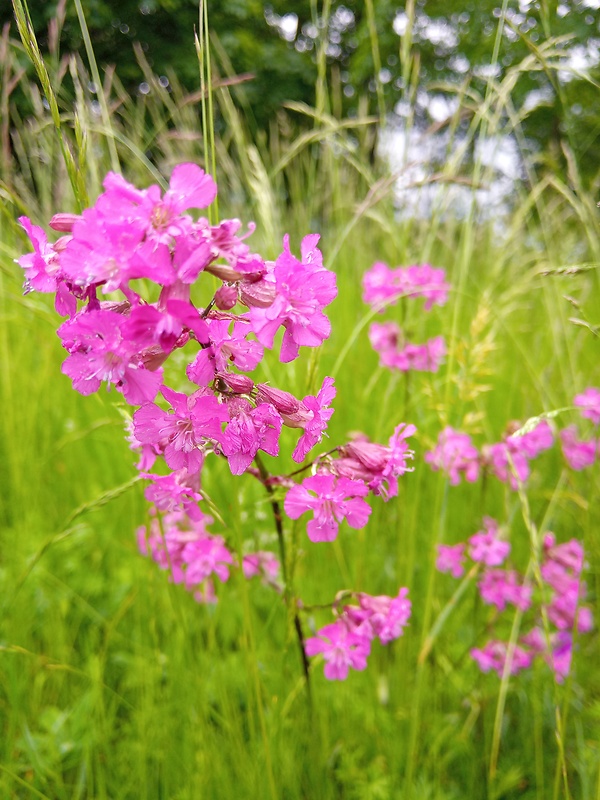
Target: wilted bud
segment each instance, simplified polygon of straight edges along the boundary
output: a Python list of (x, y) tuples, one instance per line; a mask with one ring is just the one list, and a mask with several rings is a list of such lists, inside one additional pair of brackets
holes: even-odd
[(50, 219), (49, 226), (54, 230), (60, 232), (72, 232), (73, 226), (76, 221), (81, 218), (80, 216), (72, 213), (57, 213)]
[(287, 415), (295, 414), (300, 409), (300, 401), (295, 398), (292, 394), (269, 386), (265, 384), (257, 384), (257, 403), (271, 403), (281, 415)]
[(246, 306), (264, 308), (271, 306), (275, 300), (276, 292), (276, 287), (274, 283), (261, 279), (253, 282), (243, 281), (240, 285), (240, 299)]
[(141, 362), (147, 370), (154, 372), (161, 367), (168, 357), (170, 353), (166, 353), (159, 345), (153, 345), (153, 346), (143, 349), (140, 354)]
[(237, 394), (248, 394), (254, 389), (254, 382), (247, 376), (234, 373), (228, 373), (218, 372), (215, 377), (217, 382), (224, 384), (227, 389)]
[(220, 280), (232, 283), (236, 282), (242, 279), (243, 275), (230, 267), (230, 266), (221, 264), (211, 263), (205, 267), (204, 271), (209, 273), (220, 279)]
[(220, 310), (227, 311), (233, 308), (237, 301), (238, 292), (236, 286), (229, 286), (224, 284), (215, 292), (215, 304)]

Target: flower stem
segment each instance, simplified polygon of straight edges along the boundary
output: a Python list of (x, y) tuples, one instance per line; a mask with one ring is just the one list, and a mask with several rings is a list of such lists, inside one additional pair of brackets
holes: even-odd
[(279, 545), (282, 568), (282, 575), (284, 583), (284, 596), (290, 612), (293, 616), (294, 627), (300, 651), (302, 664), (309, 700), (311, 696), (309, 662), (305, 652), (303, 631), (296, 600), (293, 595), (291, 578), (289, 578), (286, 548), (280, 502), (276, 498), (274, 490), (270, 482), (270, 476), (257, 452), (254, 460), (258, 470), (259, 479), (267, 491), (273, 514)]

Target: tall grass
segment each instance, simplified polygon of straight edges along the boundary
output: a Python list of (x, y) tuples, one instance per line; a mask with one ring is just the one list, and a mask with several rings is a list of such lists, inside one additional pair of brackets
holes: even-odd
[[(575, 392), (600, 381), (596, 336), (598, 281), (596, 268), (563, 275), (558, 267), (598, 262), (598, 225), (593, 199), (584, 194), (572, 159), (567, 181), (554, 175), (538, 178), (532, 168), (503, 224), (479, 216), (475, 202), (465, 220), (451, 214), (449, 188), (459, 180), (476, 190), (494, 177), (470, 157), (478, 135), (521, 135), (511, 96), (521, 72), (560, 65), (560, 42), (539, 42), (533, 55), (482, 94), (463, 86), (451, 131), (468, 118), (467, 136), (433, 181), (440, 187), (430, 220), (396, 215), (393, 198), (397, 177), (371, 155), (378, 117), (366, 101), (358, 118), (340, 119), (335, 92), (322, 65), (315, 109), (291, 103), (264, 135), (252, 136), (244, 119), (243, 80), (232, 75), (226, 54), (214, 39), (208, 74), (219, 116), (214, 143), (221, 215), (256, 221), (255, 246), (274, 257), (286, 231), (295, 243), (307, 232), (319, 231), (326, 261), (338, 274), (339, 296), (331, 310), (333, 333), (314, 369), (335, 377), (338, 395), (329, 433), (333, 443), (344, 442), (352, 429), (384, 442), (399, 420), (414, 422), (419, 430), (415, 471), (403, 479), (398, 499), (375, 508), (365, 531), (344, 531), (334, 546), (310, 546), (299, 527), (298, 577), (306, 604), (327, 603), (340, 587), (387, 594), (409, 585), (414, 608), (409, 632), (394, 645), (374, 651), (368, 670), (339, 685), (325, 682), (319, 665), (312, 672), (312, 703), (307, 701), (297, 652), (283, 608), (266, 588), (230, 581), (216, 607), (199, 606), (138, 554), (134, 534), (146, 513), (114, 395), (78, 396), (60, 371), (62, 357), (53, 309), (45, 296), (21, 295), (21, 274), (13, 261), (27, 246), (15, 218), (25, 212), (38, 224), (97, 195), (105, 172), (120, 165), (129, 179), (144, 184), (163, 179), (180, 160), (203, 162), (208, 146), (202, 135), (202, 99), (209, 87), (188, 95), (170, 73), (168, 91), (139, 52), (140, 71), (150, 94), (128, 95), (110, 68), (99, 81), (96, 68), (59, 52), (57, 32), (51, 52), (42, 55), (23, 25), (24, 45), (4, 31), (1, 50), (3, 120), (0, 234), (0, 348), (2, 353), (0, 439), (0, 587), (0, 796), (20, 798), (391, 798), (582, 798), (600, 798), (598, 633), (581, 639), (572, 676), (560, 687), (543, 666), (510, 680), (480, 674), (468, 655), (491, 621), (469, 584), (454, 605), (450, 579), (434, 572), (435, 544), (466, 539), (487, 513), (508, 523), (516, 556), (526, 565), (536, 532), (553, 529), (560, 539), (584, 539), (596, 621), (600, 621), (598, 467), (578, 475), (565, 469), (558, 448), (542, 456), (524, 495), (497, 484), (450, 487), (445, 477), (431, 472), (421, 456), (449, 423), (488, 441), (497, 441), (507, 422), (570, 406)], [(445, 332), (450, 347), (447, 365), (436, 375), (395, 376), (379, 367), (365, 335), (370, 313), (361, 301), (360, 277), (375, 259), (395, 264), (428, 261), (447, 268), (454, 290), (445, 310), (411, 318), (416, 338)], [(232, 482), (226, 467), (209, 472), (203, 484), (233, 542), (274, 537), (265, 502), (250, 481)], [(407, 98), (413, 102), (419, 67), (409, 30), (401, 45)], [(283, 388), (302, 394), (309, 379), (305, 357)], [(41, 87), (24, 73), (25, 54), (34, 60)], [(25, 97), (31, 112), (22, 117), (11, 96)], [(278, 371), (278, 361), (267, 361), (259, 376), (269, 378)], [(206, 59), (208, 30), (201, 25), (203, 54)]]

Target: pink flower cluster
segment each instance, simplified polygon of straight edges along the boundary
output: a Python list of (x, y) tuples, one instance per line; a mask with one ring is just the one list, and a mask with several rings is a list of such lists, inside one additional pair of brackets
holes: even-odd
[(502, 481), (507, 483), (514, 489), (518, 488), (519, 483), (525, 483), (531, 474), (529, 462), (553, 445), (554, 438), (552, 430), (546, 420), (541, 420), (534, 429), (520, 436), (508, 435), (499, 443), (484, 445), (480, 453), (474, 445), (470, 436), (448, 427), (441, 431), (436, 446), (423, 457), (434, 471), (441, 470), (448, 475), (451, 485), (459, 484), (462, 476), (468, 483), (477, 481), (481, 470), (485, 469)]
[[(571, 469), (579, 471), (593, 465), (600, 456), (600, 438), (593, 436), (587, 439), (581, 439), (576, 425), (571, 425), (560, 432), (561, 445), (564, 458)], [(573, 404), (581, 409), (580, 413), (583, 418), (589, 419), (596, 428), (600, 425), (600, 390), (594, 387), (588, 387), (584, 392), (575, 396)]]
[(318, 630), (316, 636), (308, 638), (305, 643), (305, 651), (308, 656), (323, 655), (325, 661), (324, 674), (328, 680), (346, 680), (350, 668), (361, 671), (365, 669), (373, 640), (377, 638), (385, 645), (402, 635), (411, 615), (411, 602), (407, 599), (408, 589), (401, 588), (396, 597), (380, 596), (372, 596), (362, 593), (357, 594), (358, 605), (345, 606), (339, 614), (337, 620)]
[[(437, 569), (458, 578), (464, 574), (467, 549), (471, 561), (482, 566), (478, 587), (482, 600), (502, 613), (509, 604), (523, 612), (532, 611), (534, 623), (528, 633), (524, 634), (512, 650), (510, 672), (515, 674), (531, 666), (536, 656), (540, 656), (552, 667), (557, 681), (562, 682), (570, 670), (573, 631), (589, 632), (593, 626), (591, 610), (583, 604), (586, 593), (585, 584), (580, 580), (584, 564), (583, 548), (576, 539), (557, 546), (554, 534), (546, 533), (544, 537), (541, 573), (544, 585), (541, 595), (534, 604), (533, 586), (522, 578), (515, 569), (499, 569), (510, 553), (510, 544), (501, 538), (497, 521), (484, 517), (484, 529), (475, 534), (465, 543), (438, 546)], [(500, 640), (491, 640), (482, 648), (473, 648), (470, 653), (483, 672), (496, 671), (499, 676), (503, 675), (509, 652), (508, 644)], [(550, 628), (547, 636), (541, 623), (546, 618)]]
[[(387, 445), (374, 444), (361, 435), (286, 476), (271, 475), (258, 453), (278, 457), (283, 428), (296, 429), (298, 437), (291, 458), (300, 465), (326, 435), (336, 391), (332, 377), (325, 377), (319, 390), (302, 398), (251, 377), (268, 349), (279, 347), (279, 361), (286, 364), (299, 356), (300, 347), (320, 347), (332, 330), (324, 309), (337, 297), (336, 276), (324, 266), (317, 234), (303, 237), (299, 258), (292, 253), (287, 235), (276, 261), (266, 261), (246, 244), (239, 220), (223, 220), (217, 224), (188, 212), (210, 206), (218, 191), (212, 178), (193, 163), (176, 166), (165, 193), (157, 186), (139, 190), (118, 174), (108, 173), (99, 199), (80, 215), (57, 214), (49, 225), (63, 236), (51, 244), (43, 230), (24, 217), (20, 220), (34, 250), (17, 261), (25, 272), (25, 291), (54, 292), (56, 310), (66, 318), (57, 331), (67, 354), (62, 369), (78, 392), (88, 396), (106, 383), (135, 407), (127, 433), (130, 447), (139, 454), (137, 468), (146, 482), (145, 497), (152, 504), (150, 524), (138, 530), (139, 548), (200, 602), (216, 602), (218, 582), (225, 583), (236, 568), (247, 578), (258, 576), (287, 601), (290, 595), (279, 583), (279, 561), (269, 550), (246, 554), (240, 564), (224, 538), (207, 531), (212, 520), (201, 510), (201, 480), (207, 459), (226, 459), (232, 475), (249, 474), (259, 480), (269, 494), (280, 550), (285, 555), (285, 535), (279, 498), (285, 489), (284, 511), (294, 520), (311, 511), (307, 529), (311, 541), (332, 541), (344, 519), (355, 529), (366, 525), (371, 510), (364, 498), (370, 493), (388, 499), (398, 494), (398, 478), (409, 470), (413, 453), (406, 440), (416, 432), (413, 425), (399, 424)], [(345, 678), (343, 662), (360, 669), (375, 636), (385, 643), (400, 635), (411, 611), (403, 589), (397, 598), (358, 596), (359, 606), (345, 609), (326, 635), (306, 641), (306, 654), (315, 653), (324, 640), (346, 655), (327, 653), (328, 671)], [(407, 277), (429, 304), (442, 301), (436, 273), (419, 268)], [(176, 383), (166, 385), (164, 364), (177, 352), (168, 372)], [(313, 466), (313, 473), (299, 484), (293, 478)], [(294, 607), (294, 627), (302, 642), (302, 627)], [(175, 377), (177, 365), (185, 364), (185, 373)], [(185, 347), (187, 360), (178, 356)]]
[[(236, 565), (236, 560), (221, 536), (211, 534), (206, 530), (213, 520), (197, 509), (193, 519), (180, 511), (166, 513), (160, 517), (154, 514), (148, 528), (141, 526), (137, 533), (139, 546), (142, 553), (151, 556), (161, 569), (168, 571), (170, 579), (174, 584), (183, 584), (198, 602), (217, 602), (214, 580), (215, 576), (223, 583), (230, 578), (230, 568)], [(242, 567), (244, 576), (249, 579), (257, 575), (262, 576), (265, 583), (276, 585), (280, 564), (272, 553), (260, 551), (243, 557)]]
[(340, 522), (345, 518), (351, 528), (360, 529), (366, 525), (371, 509), (364, 499), (370, 491), (386, 501), (398, 493), (398, 477), (413, 469), (408, 464), (414, 455), (406, 440), (417, 431), (413, 425), (400, 424), (396, 429), (387, 446), (370, 442), (366, 437), (359, 435), (348, 444), (338, 448), (319, 461), (318, 473), (289, 489), (284, 504), (285, 513), (292, 519), (297, 519), (309, 510), (314, 514), (307, 526), (308, 535), (312, 542), (332, 541), (336, 539)]
[[(370, 270), (365, 273), (363, 280), (363, 298), (365, 302), (375, 306), (381, 306), (380, 311), (402, 298), (409, 297), (424, 297), (426, 301), (424, 307), (427, 312), (434, 304), (443, 305), (447, 299), (449, 289), (443, 269), (436, 269), (428, 265), (416, 265), (391, 269), (383, 262), (376, 262)], [(369, 339), (374, 350), (379, 354), (381, 366), (402, 372), (415, 371), (437, 372), (446, 355), (445, 339), (441, 336), (434, 337), (423, 344), (412, 343), (406, 340), (405, 334), (395, 322), (372, 323), (369, 330)]]
[(373, 323), (369, 330), (369, 339), (374, 350), (380, 355), (380, 365), (403, 372), (414, 371), (437, 372), (446, 355), (445, 339), (441, 336), (435, 337), (422, 344), (402, 343), (402, 331), (396, 323), (392, 322), (381, 323)]
[(450, 287), (446, 280), (445, 270), (438, 268), (434, 268), (428, 264), (404, 267), (390, 268), (383, 262), (377, 262), (363, 275), (363, 299), (365, 303), (375, 306), (392, 304), (402, 297), (424, 297), (426, 301), (424, 307), (427, 312), (434, 304), (442, 305), (446, 303)]
[[(272, 264), (251, 251), (238, 234), (240, 222), (231, 219), (212, 226), (206, 218), (193, 219), (188, 209), (207, 207), (217, 194), (213, 179), (192, 163), (175, 167), (168, 190), (163, 194), (157, 185), (141, 191), (112, 172), (105, 178), (103, 195), (81, 215), (57, 215), (50, 224), (67, 235), (50, 245), (43, 231), (25, 218), (20, 218), (35, 251), (18, 259), (25, 272), (26, 290), (55, 291), (57, 309), (68, 317), (58, 331), (68, 355), (62, 370), (83, 395), (97, 391), (103, 382), (113, 386), (137, 409), (133, 421), (133, 442), (142, 449), (144, 469), (149, 469), (155, 456), (163, 456), (170, 469), (191, 475), (200, 472), (207, 452), (225, 456), (235, 476), (247, 470), (259, 450), (276, 457), (283, 425), (302, 431), (293, 457), (300, 463), (321, 439), (333, 411), (329, 406), (335, 394), (332, 379), (326, 378), (321, 391), (302, 400), (263, 384), (256, 386), (248, 374), (260, 363), (265, 348), (272, 348), (277, 330), (282, 327), (281, 361), (296, 359), (300, 346), (318, 347), (330, 333), (330, 324), (322, 310), (337, 296), (335, 275), (324, 268), (316, 234), (302, 240), (300, 261), (291, 253), (287, 236), (282, 254)], [(164, 384), (162, 365), (174, 351), (188, 344), (193, 351), (186, 373), (193, 390), (176, 391)], [(191, 302), (191, 290), (205, 272), (222, 280), (222, 285), (206, 308), (198, 308)], [(154, 302), (141, 295), (139, 279), (157, 287)], [(103, 294), (119, 292), (119, 299), (103, 300)], [(248, 310), (236, 314), (232, 310), (238, 302)]]

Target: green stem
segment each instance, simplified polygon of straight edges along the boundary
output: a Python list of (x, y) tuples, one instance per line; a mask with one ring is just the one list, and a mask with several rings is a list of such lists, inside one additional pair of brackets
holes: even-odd
[(298, 606), (292, 590), (292, 581), (289, 574), (283, 524), (280, 504), (275, 495), (274, 489), (270, 483), (270, 475), (257, 452), (254, 460), (259, 473), (259, 478), (267, 492), (271, 506), (279, 544), (282, 573), (284, 584), (284, 595), (288, 609), (292, 616), (295, 631), (299, 647), (309, 700), (311, 696), (309, 663), (304, 646), (304, 636), (298, 610)]

